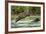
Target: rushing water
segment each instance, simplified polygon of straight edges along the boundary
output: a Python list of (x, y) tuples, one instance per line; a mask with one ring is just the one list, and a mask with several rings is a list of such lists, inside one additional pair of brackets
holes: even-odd
[(26, 27), (40, 27), (40, 21), (36, 22), (23, 22), (19, 21), (21, 22), (16, 22), (15, 24), (15, 22), (11, 24), (12, 26), (10, 27), (15, 28)]
[[(14, 20), (11, 21), (11, 27), (14, 28), (21, 28), (24, 27), (22, 28), (27, 27), (40, 27), (40, 21), (36, 21), (36, 22), (33, 21), (35, 17), (36, 18), (36, 16), (34, 17), (27, 18), (26, 16), (26, 20), (24, 19), (17, 22)], [(31, 18), (31, 20), (27, 20), (30, 19)], [(38, 17), (38, 16), (37, 15), (37, 17)]]

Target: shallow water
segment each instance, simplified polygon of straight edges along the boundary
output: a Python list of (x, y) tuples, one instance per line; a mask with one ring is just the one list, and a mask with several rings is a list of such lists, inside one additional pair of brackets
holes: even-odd
[(40, 25), (40, 21), (34, 22), (33, 20), (36, 18), (40, 18), (40, 16), (29, 16), (31, 17), (27, 17), (21, 20), (16, 22), (17, 21), (13, 19), (11, 22), (11, 27), (14, 28), (19, 28), (30, 27), (40, 27), (41, 23)]
[(40, 21), (36, 22), (26, 22), (28, 23), (22, 22), (18, 22), (10, 24), (13, 25), (10, 27), (14, 28), (18, 28), (27, 27), (40, 27)]

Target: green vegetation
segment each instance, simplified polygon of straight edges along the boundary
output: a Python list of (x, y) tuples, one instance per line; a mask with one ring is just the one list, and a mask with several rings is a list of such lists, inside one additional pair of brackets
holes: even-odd
[(14, 14), (18, 14), (26, 11), (27, 13), (27, 11), (31, 12), (32, 15), (40, 15), (40, 7), (36, 7), (24, 6), (11, 6), (11, 13)]
[(36, 7), (26, 6), (11, 6), (11, 11), (12, 17), (14, 15), (15, 17), (15, 15), (19, 17), (16, 18), (16, 22), (19, 21), (19, 20), (24, 18), (28, 16), (33, 16), (37, 15), (40, 16), (40, 7)]

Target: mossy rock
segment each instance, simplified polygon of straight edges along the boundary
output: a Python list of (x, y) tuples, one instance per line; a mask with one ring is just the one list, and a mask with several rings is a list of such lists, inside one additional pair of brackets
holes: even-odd
[(41, 21), (39, 20), (41, 19), (37, 18), (33, 21), (36, 22)]

